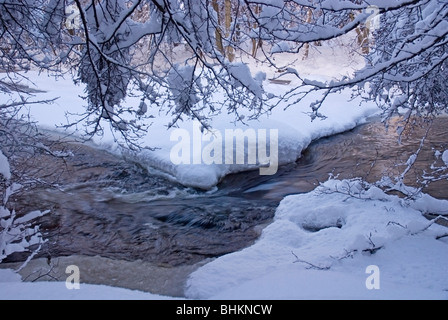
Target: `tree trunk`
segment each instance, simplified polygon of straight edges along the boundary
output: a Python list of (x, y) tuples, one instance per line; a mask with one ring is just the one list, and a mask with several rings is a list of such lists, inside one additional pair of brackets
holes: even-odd
[[(255, 59), (257, 54), (258, 48), (260, 48), (262, 45), (262, 40), (253, 38), (252, 41), (252, 55)], [(260, 5), (257, 4), (255, 7), (254, 11), (255, 15), (259, 15), (261, 10)], [(254, 30), (258, 28), (258, 24), (255, 22), (253, 26)]]
[(356, 29), (357, 35), (358, 33), (357, 39), (358, 43), (362, 50), (362, 53), (366, 55), (370, 53), (370, 43), (369, 38), (370, 32), (369, 28), (365, 25), (361, 25)]
[[(312, 9), (310, 8), (307, 9), (306, 23), (309, 24), (312, 22)], [(308, 59), (309, 55), (310, 44), (308, 43), (307, 42), (304, 46), (305, 51), (303, 59), (304, 60)]]
[[(363, 24), (360, 24), (356, 29), (357, 37), (357, 41), (361, 49), (363, 54), (367, 54), (366, 55), (370, 53), (370, 42), (369, 38), (370, 34), (370, 30), (367, 25)], [(355, 19), (355, 15), (351, 13), (350, 18), (353, 21)]]
[(215, 29), (216, 44), (219, 52), (223, 55), (225, 55), (225, 51), (224, 50), (222, 33), (220, 27), (221, 29), (221, 17), (220, 10), (218, 2), (218, 0), (213, 0), (212, 2), (212, 6), (217, 15), (217, 21), (218, 25)]
[(230, 44), (231, 44), (231, 38), (230, 40), (231, 34), (232, 14), (232, 1), (230, 0), (225, 0), (225, 20), (226, 38), (228, 39), (228, 43), (226, 46), (226, 51), (227, 57), (231, 63), (234, 60), (235, 56), (233, 48)]

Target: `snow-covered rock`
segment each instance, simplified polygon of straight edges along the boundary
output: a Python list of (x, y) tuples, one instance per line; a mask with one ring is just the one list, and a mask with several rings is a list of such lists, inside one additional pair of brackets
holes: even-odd
[(442, 159), (447, 167), (448, 165), (448, 150), (444, 151), (442, 155)]

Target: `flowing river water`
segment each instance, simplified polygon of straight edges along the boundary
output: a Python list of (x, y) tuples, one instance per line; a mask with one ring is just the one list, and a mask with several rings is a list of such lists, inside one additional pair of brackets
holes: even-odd
[[(38, 221), (47, 241), (33, 263), (21, 272), (29, 280), (65, 280), (63, 265), (76, 264), (81, 268), (81, 281), (113, 285), (182, 297), (182, 287), (187, 276), (200, 265), (212, 259), (250, 246), (259, 236), (263, 228), (272, 221), (279, 202), (287, 195), (312, 191), (320, 182), (328, 179), (330, 173), (341, 178), (363, 177), (370, 182), (378, 181), (384, 175), (393, 176), (404, 170), (403, 163), (418, 147), (426, 128), (418, 125), (413, 132), (406, 132), (400, 145), (394, 127), (387, 131), (382, 123), (374, 121), (347, 132), (313, 142), (296, 163), (281, 167), (276, 176), (260, 176), (258, 170), (232, 175), (225, 178), (214, 192), (197, 191), (180, 185), (154, 170), (148, 170), (134, 163), (84, 144), (62, 142), (53, 147), (72, 152), (72, 156), (58, 161), (44, 154), (33, 158), (35, 162), (26, 165), (37, 168), (34, 174), (41, 179), (51, 181), (53, 185), (42, 186), (21, 194), (15, 201), (16, 210), (52, 210)], [(443, 151), (448, 149), (448, 118), (441, 118), (435, 121), (425, 145), (407, 182), (411, 184), (420, 173), (436, 161), (435, 150)], [(448, 180), (430, 184), (425, 191), (436, 197), (448, 199)], [(4, 266), (13, 266), (24, 259), (24, 255), (16, 254), (10, 257)]]

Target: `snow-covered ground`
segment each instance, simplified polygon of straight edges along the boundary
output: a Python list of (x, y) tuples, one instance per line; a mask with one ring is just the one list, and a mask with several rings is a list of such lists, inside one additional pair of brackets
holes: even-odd
[[(260, 239), (251, 247), (216, 259), (193, 273), (188, 281), (185, 292), (188, 299), (448, 299), (448, 229), (423, 218), (423, 213), (448, 214), (448, 202), (424, 196), (415, 202), (407, 202), (395, 196), (385, 194), (374, 186), (363, 186), (358, 180), (344, 181), (331, 180), (310, 193), (290, 196), (284, 199), (277, 210), (274, 222), (264, 230)], [(378, 110), (372, 103), (359, 106), (360, 100), (350, 100), (350, 91), (344, 91), (339, 95), (333, 96), (320, 111), (329, 118), (312, 122), (307, 114), (309, 107), (307, 103), (292, 106), (284, 111), (281, 104), (273, 113), (249, 124), (254, 129), (279, 130), (279, 163), (295, 161), (312, 140), (348, 130), (365, 121)], [(204, 164), (176, 165), (171, 162), (170, 151), (177, 142), (169, 140), (172, 131), (167, 131), (165, 127), (171, 119), (154, 110), (155, 122), (142, 143), (151, 147), (157, 147), (157, 151), (144, 151), (132, 157), (146, 165), (158, 168), (184, 184), (209, 189), (215, 186), (223, 176), (229, 173), (249, 169), (248, 165), (208, 165)], [(82, 285), (80, 290), (67, 290), (64, 283), (23, 283), (10, 271), (1, 271), (0, 276), (0, 299), (169, 299), (156, 295), (102, 286)], [(31, 71), (28, 75), (43, 93), (37, 94), (36, 99), (60, 97), (54, 104), (33, 106), (29, 114), (43, 127), (54, 130), (56, 124), (66, 124), (66, 111), (81, 113), (83, 88), (72, 84), (72, 80), (57, 80)], [(299, 63), (298, 69), (316, 78), (332, 78), (349, 71), (350, 62), (340, 59), (345, 55), (327, 51), (331, 48), (318, 48), (324, 53)], [(231, 116), (222, 115), (212, 121), (212, 126), (219, 132), (235, 128)], [(110, 150), (116, 150), (112, 135), (106, 132), (105, 137), (96, 139), (96, 143)], [(265, 82), (266, 89), (277, 93), (284, 92), (292, 87)], [(179, 125), (193, 136), (194, 124), (189, 120)], [(192, 144), (191, 149), (202, 153), (203, 145), (197, 149)], [(441, 158), (448, 164), (447, 150)], [(310, 103), (317, 97), (309, 96)], [(264, 70), (270, 79), (269, 70)], [(239, 128), (248, 129), (240, 124)]]
[[(247, 249), (220, 258), (206, 265), (191, 275), (186, 289), (187, 297), (199, 299), (414, 299), (448, 299), (448, 237), (440, 237), (448, 234), (447, 228), (433, 223), (422, 216), (422, 205), (426, 206), (425, 211), (433, 213), (448, 214), (448, 202), (435, 200), (426, 195), (414, 202), (407, 202), (398, 197), (384, 194), (379, 188), (373, 186), (365, 187), (360, 180), (330, 180), (310, 193), (290, 196), (284, 199), (277, 210), (274, 222), (266, 228), (258, 242)], [(378, 288), (368, 288), (375, 283), (375, 275)], [(376, 266), (373, 272), (368, 266)]]

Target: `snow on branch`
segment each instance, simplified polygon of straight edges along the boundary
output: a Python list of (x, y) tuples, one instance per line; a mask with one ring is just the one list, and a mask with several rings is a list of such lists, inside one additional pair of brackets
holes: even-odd
[[(432, 0), (428, 1), (373, 1), (368, 3), (376, 7), (379, 14), (379, 27), (369, 34), (371, 51), (366, 57), (366, 66), (350, 77), (325, 82), (298, 77), (304, 82), (288, 93), (287, 98), (296, 103), (302, 102), (310, 91), (321, 91), (325, 93), (322, 98), (311, 106), (313, 117), (320, 117), (319, 110), (328, 95), (336, 93), (345, 88), (357, 88), (358, 92), (353, 94), (364, 99), (375, 100), (384, 111), (384, 119), (389, 119), (394, 115), (408, 111), (414, 115), (431, 116), (447, 113), (448, 89), (445, 81), (448, 63), (447, 47), (448, 43), (448, 3), (442, 1)], [(337, 3), (342, 7), (345, 1), (341, 1)], [(324, 28), (329, 27), (325, 23)]]
[[(448, 88), (446, 83), (448, 31), (448, 3), (437, 0), (359, 0), (324, 1), (312, 0), (223, 0), (201, 1), (147, 0), (69, 1), (79, 13), (79, 26), (67, 28), (66, 0), (38, 0), (22, 4), (11, 0), (0, 2), (0, 32), (2, 43), (0, 54), (0, 69), (12, 72), (33, 67), (59, 74), (69, 72), (86, 85), (86, 111), (78, 119), (85, 125), (87, 136), (103, 133), (105, 125), (110, 125), (129, 147), (138, 149), (138, 139), (147, 133), (151, 116), (140, 111), (142, 105), (173, 113), (171, 126), (185, 118), (195, 118), (205, 125), (208, 120), (222, 112), (234, 113), (236, 120), (242, 121), (241, 108), (253, 112), (253, 118), (270, 112), (281, 100), (291, 104), (301, 103), (312, 94), (322, 93), (321, 98), (310, 105), (312, 119), (326, 117), (320, 110), (330, 95), (354, 86), (362, 98), (376, 100), (388, 118), (404, 108), (423, 115), (447, 113)], [(305, 79), (301, 73), (291, 68), (277, 65), (275, 55), (286, 53), (297, 53), (311, 44), (339, 38), (355, 30), (367, 65), (352, 76), (326, 82)], [(265, 92), (263, 74), (253, 74), (243, 62), (248, 57), (277, 71), (286, 70), (285, 74), (295, 75), (300, 83), (283, 95)], [(181, 65), (194, 73), (183, 79), (182, 86), (191, 90), (177, 90), (172, 86)], [(369, 28), (372, 14), (377, 14), (380, 21), (378, 29)], [(131, 91), (141, 102), (130, 104), (126, 98)], [(213, 98), (218, 92), (223, 97), (220, 102)]]
[[(49, 213), (49, 211), (34, 211), (22, 216), (18, 217), (15, 210), (11, 210), (7, 207), (10, 197), (18, 192), (22, 189), (21, 185), (11, 182), (11, 172), (8, 160), (0, 150), (0, 187), (3, 192), (2, 202), (0, 205), (0, 263), (13, 253), (30, 252), (32, 257), (39, 251), (44, 240), (38, 226), (33, 226), (33, 221), (38, 218)], [(29, 261), (28, 259), (25, 263)]]

